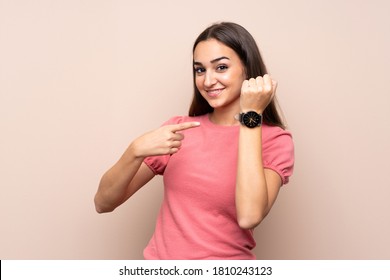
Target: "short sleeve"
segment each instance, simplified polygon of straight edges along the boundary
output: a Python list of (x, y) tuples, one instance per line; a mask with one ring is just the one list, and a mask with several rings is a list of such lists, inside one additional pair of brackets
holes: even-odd
[(171, 155), (163, 155), (161, 156), (154, 156), (148, 157), (144, 159), (144, 163), (152, 170), (155, 175), (163, 175), (165, 170), (165, 168), (169, 160), (170, 156)]
[(282, 129), (278, 127), (263, 126), (263, 160), (264, 168), (271, 169), (278, 173), (280, 175), (283, 184), (288, 184), (289, 178), (293, 173), (294, 165), (294, 146), (292, 136), (290, 132)]
[[(172, 155), (162, 155), (158, 156), (154, 156), (148, 157), (144, 159), (144, 163), (152, 170), (155, 175), (163, 175), (166, 167), (168, 163), (171, 156)], [(161, 125), (162, 126), (173, 124), (178, 124), (184, 121), (184, 118), (180, 116), (175, 116), (177, 117), (173, 117)]]

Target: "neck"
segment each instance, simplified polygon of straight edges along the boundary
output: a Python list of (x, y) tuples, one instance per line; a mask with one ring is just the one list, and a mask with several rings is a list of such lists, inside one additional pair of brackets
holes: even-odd
[(214, 111), (213, 112), (209, 114), (210, 121), (215, 124), (219, 125), (228, 126), (238, 125), (239, 124), (238, 120), (235, 119), (235, 116), (239, 113), (239, 109), (233, 108), (227, 109), (217, 108), (219, 109), (214, 109)]

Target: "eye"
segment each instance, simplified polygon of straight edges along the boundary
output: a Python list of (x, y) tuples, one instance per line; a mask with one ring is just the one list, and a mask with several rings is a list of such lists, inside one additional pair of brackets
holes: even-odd
[(205, 71), (205, 69), (201, 67), (195, 67), (194, 69), (195, 73), (199, 75), (200, 74), (204, 73)]
[(218, 65), (217, 68), (217, 70), (221, 72), (227, 70), (228, 68), (228, 66), (226, 65)]

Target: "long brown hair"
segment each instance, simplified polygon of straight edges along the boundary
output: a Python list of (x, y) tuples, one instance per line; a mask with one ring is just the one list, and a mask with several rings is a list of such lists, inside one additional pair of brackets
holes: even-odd
[[(244, 66), (246, 74), (246, 79), (255, 78), (259, 76), (263, 76), (268, 73), (262, 58), (258, 47), (252, 35), (244, 28), (236, 23), (228, 22), (220, 22), (212, 25), (203, 31), (196, 40), (193, 47), (193, 54), (198, 43), (211, 39), (215, 39), (227, 46), (235, 51), (241, 60)], [(189, 111), (189, 116), (198, 116), (213, 112), (214, 110), (202, 96), (195, 84), (195, 70), (193, 70), (194, 96)], [(265, 124), (276, 126), (283, 128), (285, 127), (280, 114), (279, 106), (275, 97), (266, 108), (263, 113), (263, 120)]]

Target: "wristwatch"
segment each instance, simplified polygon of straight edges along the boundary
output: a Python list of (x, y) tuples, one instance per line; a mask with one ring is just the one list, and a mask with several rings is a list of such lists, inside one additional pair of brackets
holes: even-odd
[(262, 122), (262, 115), (257, 113), (254, 111), (250, 111), (245, 113), (240, 113), (238, 119), (241, 124), (244, 125), (249, 128), (253, 128), (261, 126)]

